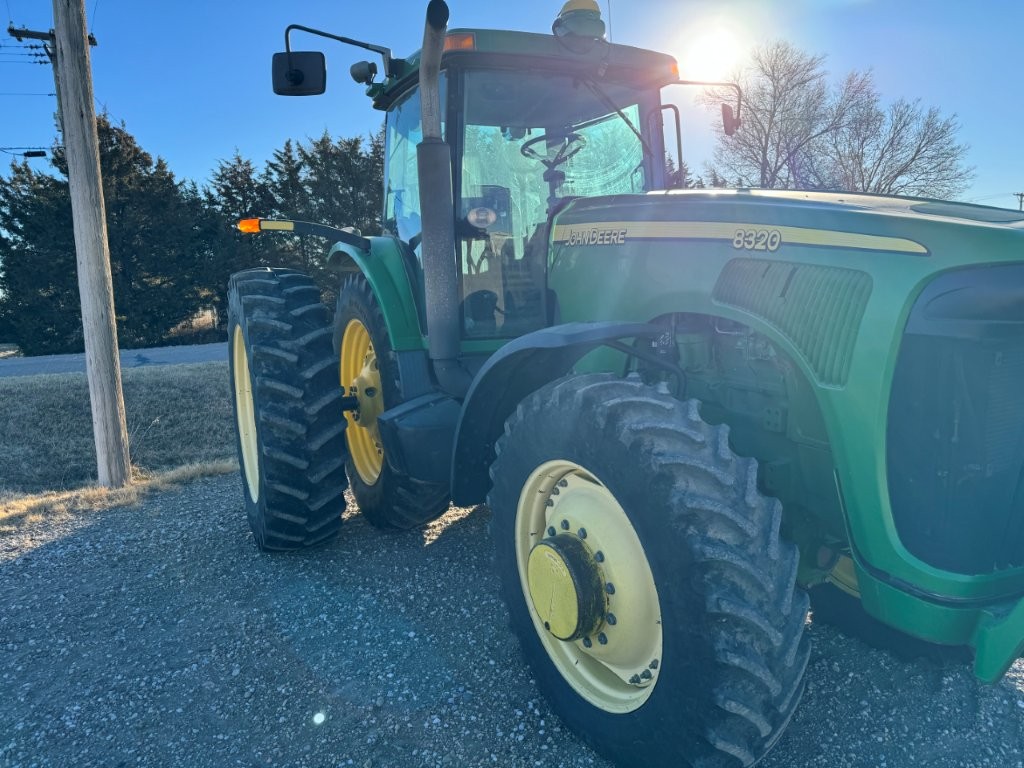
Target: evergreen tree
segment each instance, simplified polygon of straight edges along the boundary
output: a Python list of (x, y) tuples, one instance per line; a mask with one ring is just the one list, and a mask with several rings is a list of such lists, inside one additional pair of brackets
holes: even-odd
[(383, 130), (366, 143), (362, 137), (342, 138), (336, 141), (326, 132), (319, 138), (299, 147), (299, 158), (305, 170), (306, 215), (313, 221), (341, 227), (353, 226), (365, 235), (379, 234), (382, 202), (383, 154)]
[(206, 244), (203, 263), (197, 277), (206, 303), (214, 310), (221, 325), (226, 321), (226, 290), (229, 277), (235, 272), (258, 266), (293, 266), (275, 258), (275, 245), (273, 236), (256, 236), (242, 234), (237, 228), (238, 220), (245, 218), (270, 218), (274, 211), (273, 197), (251, 160), (245, 159), (236, 151), (230, 160), (220, 161), (208, 187), (203, 192), (204, 215), (202, 223), (203, 239)]
[[(128, 347), (161, 343), (170, 329), (192, 316), (197, 302), (195, 277), (200, 249), (195, 225), (201, 209), (194, 189), (177, 181), (161, 158), (154, 162), (122, 125), (114, 126), (106, 115), (99, 115), (97, 122), (119, 344)], [(0, 203), (5, 223), (0, 248), (3, 270), (0, 280), (0, 313), (15, 342), (28, 354), (73, 351), (82, 349), (80, 305), (66, 160), (62, 146), (55, 146), (51, 155), (58, 177), (32, 171), (24, 164), (12, 166), (12, 175), (0, 188)]]
[(9, 179), (0, 179), (0, 274), (0, 319), (4, 340), (17, 343), (25, 354), (43, 354), (77, 350), (82, 347), (82, 331), (70, 199), (65, 181), (33, 170), (27, 162), (12, 163)]
[[(281, 149), (274, 151), (272, 159), (267, 162), (262, 178), (272, 201), (271, 209), (266, 212), (276, 218), (300, 220), (308, 220), (309, 208), (305, 185), (305, 171), (293, 142), (289, 138)], [(315, 260), (313, 255), (321, 246), (319, 240), (305, 235), (299, 235), (294, 238), (278, 238), (276, 251), (281, 263), (295, 263), (296, 267), (308, 273), (313, 271)]]
[(694, 177), (685, 161), (680, 162), (678, 166), (671, 155), (666, 154), (665, 173), (666, 171), (666, 184), (668, 189), (703, 189), (705, 185), (702, 177)]

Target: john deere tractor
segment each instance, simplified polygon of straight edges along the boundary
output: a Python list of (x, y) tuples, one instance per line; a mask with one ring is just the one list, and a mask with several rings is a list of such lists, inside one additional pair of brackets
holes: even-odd
[[(671, 56), (607, 42), (596, 1), (569, 0), (548, 35), (447, 27), (448, 7), (430, 0), (422, 50), (402, 59), (383, 47), (294, 25), (273, 62), (274, 90), (287, 96), (322, 93), (327, 77), (322, 53), (290, 50), (290, 33), (304, 31), (379, 53), (350, 70), (387, 121), (383, 236), (306, 222), (247, 219), (244, 230), (326, 234), (341, 287), (333, 314), (308, 276), (282, 268), (241, 271), (230, 282), (230, 361), (245, 504), (258, 547), (280, 551), (318, 544), (338, 533), (347, 485), (368, 522), (385, 528), (414, 528), (456, 505), (489, 504), (497, 569), (515, 635), (540, 687), (562, 719), (602, 753), (627, 766), (750, 766), (779, 740), (801, 697), (809, 650), (804, 631), (809, 589), (831, 584), (871, 617), (918, 639), (972, 649), (978, 678), (997, 681), (1024, 650), (1024, 213), (935, 200), (741, 189), (684, 192), (667, 188), (666, 150), (679, 147), (678, 117), (665, 95), (681, 82)], [(731, 100), (723, 110), (726, 133), (738, 129), (742, 106)]]

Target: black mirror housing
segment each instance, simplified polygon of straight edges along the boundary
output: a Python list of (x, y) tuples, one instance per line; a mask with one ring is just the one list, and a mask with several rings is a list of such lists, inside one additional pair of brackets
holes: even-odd
[(275, 53), (272, 60), (273, 92), (278, 95), (295, 96), (320, 95), (324, 93), (326, 88), (326, 66), (324, 53), (316, 51), (292, 51)]
[(735, 116), (731, 105), (724, 103), (721, 106), (724, 133), (728, 136), (733, 136), (740, 126), (740, 121)]

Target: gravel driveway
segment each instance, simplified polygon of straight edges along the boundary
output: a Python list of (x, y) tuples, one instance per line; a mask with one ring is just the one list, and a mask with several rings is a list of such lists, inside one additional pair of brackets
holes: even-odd
[[(226, 475), (149, 497), (141, 506), (87, 513), (57, 522), (38, 522), (0, 536), (0, 766), (384, 766), (609, 766), (563, 728), (540, 697), (506, 627), (506, 612), (489, 569), (488, 510), (454, 510), (427, 531), (385, 535), (350, 514), (339, 540), (325, 548), (297, 555), (269, 556), (256, 552), (244, 520), (238, 477)], [(814, 646), (803, 703), (788, 731), (761, 766), (1024, 766), (1024, 661), (996, 687), (980, 686), (963, 664), (901, 660), (820, 626), (810, 626)]]

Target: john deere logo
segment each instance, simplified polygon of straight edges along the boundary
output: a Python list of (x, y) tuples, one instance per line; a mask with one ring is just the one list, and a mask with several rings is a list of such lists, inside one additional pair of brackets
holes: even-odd
[(581, 245), (620, 245), (625, 243), (628, 230), (624, 228), (620, 229), (600, 229), (596, 228), (574, 229), (569, 230), (567, 241), (568, 246)]

